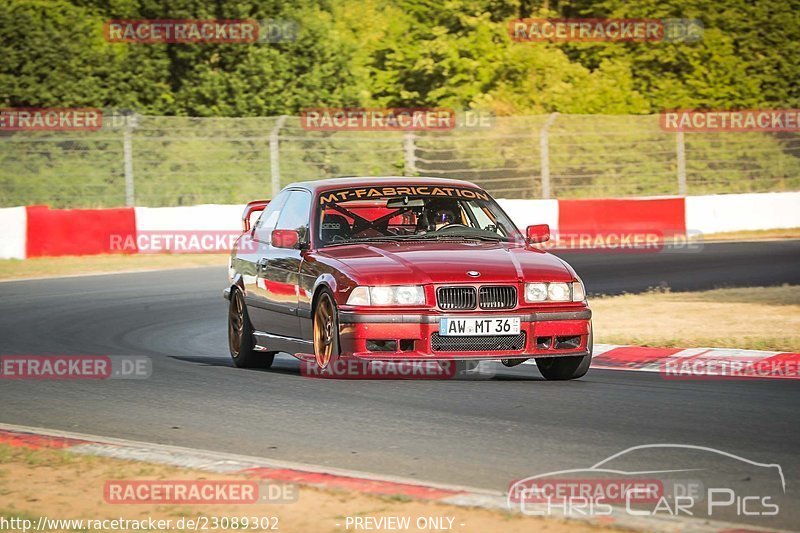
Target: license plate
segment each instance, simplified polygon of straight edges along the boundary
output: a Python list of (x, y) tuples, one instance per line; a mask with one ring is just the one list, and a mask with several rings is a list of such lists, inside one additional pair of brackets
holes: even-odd
[(520, 333), (520, 317), (500, 317), (484, 318), (480, 317), (460, 318), (445, 317), (440, 319), (440, 323), (439, 334), (443, 336), (484, 336), (515, 335)]

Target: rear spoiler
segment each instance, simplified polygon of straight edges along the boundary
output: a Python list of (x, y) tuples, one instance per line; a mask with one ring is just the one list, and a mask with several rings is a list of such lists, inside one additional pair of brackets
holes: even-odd
[(253, 213), (262, 211), (266, 208), (270, 201), (271, 200), (255, 200), (246, 204), (244, 211), (242, 215), (242, 228), (244, 233), (250, 231), (250, 218)]

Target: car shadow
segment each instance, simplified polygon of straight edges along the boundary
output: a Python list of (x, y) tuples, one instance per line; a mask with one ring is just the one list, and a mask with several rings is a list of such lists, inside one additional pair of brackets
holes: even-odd
[[(288, 354), (281, 353), (277, 355), (271, 368), (243, 368), (238, 370), (247, 371), (272, 373), (299, 376), (329, 381), (430, 381), (434, 382), (465, 381), (494, 381), (503, 382), (526, 381), (546, 381), (535, 369), (535, 365), (522, 365), (512, 368), (505, 367), (498, 362), (489, 368), (456, 376), (430, 377), (416, 378), (407, 376), (353, 377), (321, 376), (305, 376), (301, 371), (301, 361)], [(230, 357), (226, 356), (168, 356), (169, 358), (205, 366), (234, 367)]]

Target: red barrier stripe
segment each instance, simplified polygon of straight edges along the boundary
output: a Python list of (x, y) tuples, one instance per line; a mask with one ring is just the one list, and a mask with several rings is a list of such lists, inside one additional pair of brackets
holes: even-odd
[(121, 251), (112, 249), (112, 238), (120, 238), (122, 243), (130, 236), (135, 242), (136, 232), (135, 212), (133, 208), (97, 209), (77, 209), (53, 210), (46, 206), (28, 206), (27, 211), (27, 240), (26, 247), (27, 257), (78, 255), (90, 255), (119, 252)]
[(461, 493), (455, 491), (424, 486), (394, 482), (328, 474), (324, 473), (308, 472), (298, 470), (263, 467), (258, 467), (238, 472), (262, 479), (267, 479), (305, 485), (311, 485), (330, 489), (351, 490), (372, 494), (393, 495), (399, 495), (422, 499), (436, 500), (454, 496)]
[(586, 233), (596, 235), (623, 234), (640, 234), (657, 233), (662, 235), (685, 234), (686, 229), (685, 216), (685, 202), (683, 197), (675, 198), (621, 199), (593, 199), (559, 200), (559, 232), (563, 234), (581, 234)]
[(0, 443), (9, 445), (13, 447), (23, 447), (31, 449), (53, 448), (58, 449), (66, 448), (86, 443), (83, 441), (60, 437), (54, 437), (32, 434), (16, 433), (18, 432), (0, 430)]

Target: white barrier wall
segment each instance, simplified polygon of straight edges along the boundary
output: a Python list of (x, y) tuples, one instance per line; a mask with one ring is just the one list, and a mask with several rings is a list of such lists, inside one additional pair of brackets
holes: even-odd
[(135, 207), (137, 231), (191, 231), (195, 230), (218, 231), (241, 231), (241, 218), (245, 205), (227, 205), (205, 204), (195, 206), (151, 208), (145, 207)]
[[(241, 231), (241, 216), (245, 205), (227, 205), (205, 204), (194, 206), (155, 208), (135, 207), (136, 223), (136, 242), (135, 249), (140, 253), (189, 253), (196, 252), (217, 253), (230, 250)], [(133, 246), (127, 246), (123, 249), (128, 249)]]
[[(694, 196), (685, 198), (686, 229), (691, 232), (714, 233), (735, 231), (800, 228), (800, 192)], [(241, 215), (245, 205), (207, 205), (155, 208), (139, 207), (135, 208), (137, 238), (148, 232), (191, 232), (228, 233), (238, 234), (241, 228)], [(521, 230), (532, 224), (549, 224), (553, 233), (559, 229), (559, 200), (502, 199), (497, 201)], [(26, 258), (27, 211), (25, 207), (0, 208), (0, 259), (21, 258)], [(164, 249), (153, 247), (153, 251), (181, 251), (168, 246)], [(97, 223), (89, 216), (86, 223)], [(143, 246), (139, 244), (139, 252), (145, 251)], [(132, 251), (137, 251), (134, 244)]]
[(800, 228), (800, 192), (778, 193), (727, 194), (723, 195), (691, 196), (685, 198), (686, 226), (688, 231), (699, 231), (705, 233), (792, 228)]
[(557, 231), (559, 214), (558, 200), (526, 199), (499, 199), (498, 203), (509, 216), (518, 228), (523, 232), (528, 225), (541, 224), (549, 224), (552, 233)]
[(24, 259), (26, 255), (27, 212), (25, 207), (13, 207), (11, 208), (0, 208), (0, 259)]

